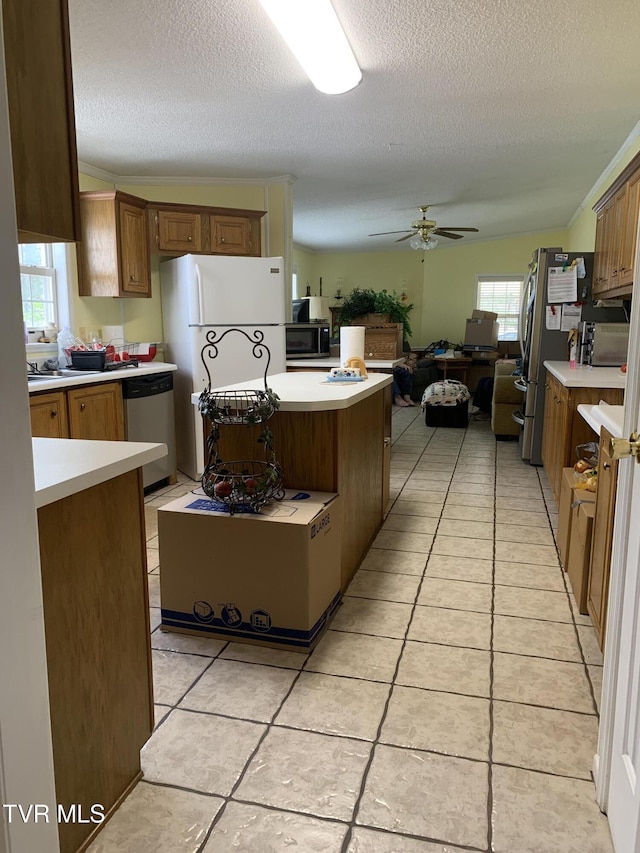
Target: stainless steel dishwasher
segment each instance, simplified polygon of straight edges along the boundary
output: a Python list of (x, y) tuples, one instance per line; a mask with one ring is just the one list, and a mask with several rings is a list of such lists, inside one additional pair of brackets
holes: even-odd
[(176, 475), (176, 466), (173, 378), (172, 372), (163, 372), (122, 380), (125, 411), (126, 437), (128, 441), (163, 443), (167, 445), (168, 456), (143, 466), (143, 486), (147, 488)]

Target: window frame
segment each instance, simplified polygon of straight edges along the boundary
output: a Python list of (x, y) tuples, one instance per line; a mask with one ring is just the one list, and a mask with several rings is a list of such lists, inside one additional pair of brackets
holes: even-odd
[[(52, 299), (34, 300), (33, 298), (25, 299), (21, 291), (21, 301), (23, 304), (23, 320), (24, 318), (24, 303), (26, 302), (33, 306), (35, 304), (43, 304), (52, 305), (52, 312), (53, 316), (52, 320), (47, 320), (45, 324), (49, 322), (54, 322), (57, 327), (59, 320), (58, 295), (58, 272), (55, 265), (54, 255), (52, 245), (47, 243), (41, 243), (44, 249), (46, 265), (40, 266), (31, 265), (19, 263), (20, 275), (37, 276), (46, 279), (50, 282), (50, 286)], [(27, 330), (33, 332), (33, 331), (42, 330), (42, 326), (37, 324), (27, 324)], [(33, 317), (33, 307), (31, 312)]]
[[(475, 309), (481, 310), (493, 311), (498, 314), (499, 332), (499, 341), (516, 341), (518, 336), (517, 325), (525, 278), (524, 274), (518, 273), (516, 274), (478, 274), (476, 278), (475, 301)], [(503, 283), (514, 283), (519, 282), (519, 291), (517, 303), (517, 310), (513, 313), (500, 313), (495, 310), (495, 306), (480, 305), (482, 284)], [(506, 320), (511, 321), (509, 325), (513, 325), (514, 318), (516, 325), (515, 333), (503, 331), (507, 326)]]
[[(55, 272), (56, 322), (58, 330), (62, 330), (65, 326), (71, 326), (74, 314), (71, 300), (72, 282), (76, 262), (74, 245), (69, 243), (46, 243), (50, 262), (52, 261)], [(26, 327), (30, 333), (29, 340), (26, 344), (26, 352), (34, 354), (58, 348), (56, 343), (37, 343), (32, 333), (42, 331), (42, 326)], [(38, 275), (41, 270), (52, 268), (35, 267), (19, 264), (20, 274), (25, 270), (34, 269)]]

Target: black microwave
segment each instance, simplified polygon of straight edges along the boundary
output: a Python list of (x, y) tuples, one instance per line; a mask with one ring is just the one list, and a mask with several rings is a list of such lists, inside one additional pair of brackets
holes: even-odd
[(330, 353), (330, 332), (329, 325), (320, 323), (298, 323), (285, 324), (286, 336), (286, 355), (288, 359), (303, 358), (317, 358), (328, 357)]

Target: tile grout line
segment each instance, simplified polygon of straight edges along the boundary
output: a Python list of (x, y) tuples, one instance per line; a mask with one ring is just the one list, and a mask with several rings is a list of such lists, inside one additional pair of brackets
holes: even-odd
[[(417, 588), (411, 612), (404, 635), (392, 678), (389, 687), (389, 691), (375, 737), (372, 743), (370, 755), (361, 780), (360, 789), (355, 801), (348, 830), (341, 849), (341, 853), (348, 853), (354, 828), (361, 825), (356, 822), (371, 767), (373, 763), (377, 746), (380, 745), (380, 738), (396, 682), (401, 660), (405, 650), (415, 611), (422, 587), (429, 558), (441, 519), (441, 515), (437, 520), (436, 529), (429, 550), (425, 556), (423, 573)], [(419, 462), (437, 431), (437, 428), (429, 439), (413, 468), (411, 474)], [(448, 488), (446, 494), (450, 493)]]

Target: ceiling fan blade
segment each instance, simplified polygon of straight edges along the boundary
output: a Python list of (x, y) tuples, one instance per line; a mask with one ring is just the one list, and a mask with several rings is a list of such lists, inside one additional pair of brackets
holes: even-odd
[(435, 229), (432, 233), (436, 235), (445, 237), (453, 239), (462, 239), (464, 235), (460, 234), (456, 234), (440, 229)]
[[(402, 233), (407, 233), (406, 229), (402, 231), (384, 232), (380, 232), (368, 235), (369, 237), (378, 236), (382, 236), (391, 234)], [(412, 233), (414, 232), (409, 232)]]
[[(396, 240), (393, 242), (401, 242), (408, 239), (416, 234), (418, 232), (412, 231), (407, 234), (407, 235)], [(397, 232), (395, 233), (399, 233), (401, 232)]]
[(478, 228), (470, 227), (455, 227), (445, 226), (444, 229), (448, 231), (455, 231), (474, 232), (478, 232)]

